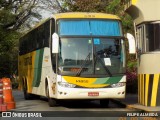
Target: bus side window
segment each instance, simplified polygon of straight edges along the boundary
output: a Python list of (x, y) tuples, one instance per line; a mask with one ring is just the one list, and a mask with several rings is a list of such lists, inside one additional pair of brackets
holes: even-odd
[(44, 30), (45, 28), (44, 33), (44, 39), (43, 44), (44, 42), (44, 47), (49, 47), (49, 43), (50, 35), (50, 20), (48, 21), (44, 24)]
[(43, 36), (44, 32), (44, 25), (42, 25), (37, 28), (36, 29), (36, 39), (35, 37), (36, 41), (36, 45), (37, 43), (36, 49), (40, 49), (43, 48), (43, 42), (44, 36), (43, 38), (44, 34)]
[(34, 29), (31, 33), (30, 37), (32, 37), (32, 44), (31, 42), (32, 46), (32, 50), (31, 51), (37, 50), (36, 49), (36, 40), (37, 42), (36, 37), (36, 31)]

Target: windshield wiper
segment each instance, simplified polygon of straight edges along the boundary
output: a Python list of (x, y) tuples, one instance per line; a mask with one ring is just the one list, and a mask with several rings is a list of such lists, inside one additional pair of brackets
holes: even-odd
[(90, 54), (92, 53), (89, 53), (83, 63), (80, 68), (80, 70), (78, 70), (77, 74), (76, 72), (76, 76), (80, 76), (80, 75), (84, 68), (84, 66), (88, 61), (89, 59), (90, 61), (89, 57), (90, 59)]
[(106, 71), (109, 75), (111, 78), (112, 76), (112, 75), (108, 68), (107, 69), (107, 65), (106, 67), (105, 65), (100, 57), (96, 54), (95, 53), (95, 57), (99, 59), (100, 61), (100, 62)]
[[(76, 76), (80, 76), (80, 75), (82, 72), (84, 68), (84, 66), (88, 61), (89, 57), (90, 59), (90, 54), (92, 53), (89, 53), (83, 63), (80, 68), (80, 70), (78, 70), (77, 74), (76, 72)], [(100, 60), (100, 62), (106, 71), (109, 75), (111, 78), (112, 76), (112, 75), (108, 68), (107, 68), (101, 59), (97, 54), (94, 54), (94, 56)]]

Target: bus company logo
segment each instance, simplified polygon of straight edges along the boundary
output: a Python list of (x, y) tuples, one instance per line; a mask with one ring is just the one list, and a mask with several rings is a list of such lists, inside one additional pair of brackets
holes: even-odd
[(11, 117), (11, 112), (2, 112), (2, 117)]
[(86, 80), (76, 80), (76, 83), (88, 83), (90, 81)]
[(32, 57), (33, 56), (24, 58), (24, 64), (25, 66), (30, 65), (32, 65)]

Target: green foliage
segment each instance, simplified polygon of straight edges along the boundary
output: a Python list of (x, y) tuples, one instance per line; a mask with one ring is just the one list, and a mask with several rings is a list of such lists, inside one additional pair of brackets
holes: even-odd
[(1, 18), (0, 19), (0, 23), (2, 23), (1, 26), (4, 26), (9, 24), (15, 21), (15, 15), (10, 12), (9, 10), (5, 9), (4, 10), (0, 10), (0, 14)]
[(19, 28), (20, 29), (22, 25), (27, 25), (26, 21), (30, 18), (33, 17), (40, 18), (40, 16), (38, 13), (34, 12), (33, 8), (35, 7), (36, 3), (37, 0), (0, 0), (0, 78), (3, 77), (9, 77), (15, 73), (17, 71), (18, 67), (17, 65), (18, 61), (18, 42), (20, 37), (22, 33), (19, 32)]
[(123, 30), (125, 30), (122, 32), (127, 33), (128, 32), (134, 35), (134, 30), (133, 21), (131, 17), (132, 16), (130, 16), (127, 14), (126, 13), (124, 18), (123, 16), (120, 17), (122, 21)]
[(12, 74), (16, 71), (17, 67), (18, 55), (18, 45), (17, 47), (19, 36), (21, 35), (18, 32), (14, 31), (10, 31), (0, 30), (1, 31), (0, 34), (0, 77), (8, 76)]
[(65, 1), (64, 3), (64, 7), (67, 7), (68, 9), (68, 11), (81, 12), (106, 12), (106, 9), (105, 9), (107, 1), (105, 0), (84, 0), (86, 1), (80, 0), (75, 0), (71, 1)]
[[(0, 10), (0, 77), (8, 76), (12, 73), (13, 73), (14, 69), (13, 71), (13, 65), (15, 65), (17, 61), (17, 55), (14, 55), (17, 53), (16, 49), (17, 50), (16, 44), (17, 44), (19, 33), (14, 30), (12, 30), (8, 28), (4, 27), (6, 26), (13, 22), (15, 20), (15, 16), (8, 10), (6, 9), (2, 9), (4, 10)], [(16, 53), (15, 52), (16, 50)]]
[(114, 14), (120, 17), (122, 21), (123, 30), (125, 31), (123, 31), (124, 33), (128, 32), (133, 33), (133, 21), (131, 17), (132, 16), (130, 16), (127, 14), (126, 13), (124, 10), (124, 6), (121, 2), (121, 0), (110, 0), (110, 1), (107, 7), (106, 6), (107, 12), (108, 13)]
[(112, 2), (111, 0), (106, 8), (108, 13), (117, 14), (121, 14), (119, 13), (123, 10), (123, 6), (121, 6), (121, 0), (112, 0)]
[(137, 61), (129, 61), (127, 65), (127, 66), (129, 69), (133, 69), (137, 67)]

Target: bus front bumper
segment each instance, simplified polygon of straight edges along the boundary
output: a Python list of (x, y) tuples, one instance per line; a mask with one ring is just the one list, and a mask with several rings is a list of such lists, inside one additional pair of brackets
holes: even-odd
[(125, 86), (113, 88), (101, 88), (93, 89), (77, 88), (67, 88), (61, 87), (59, 86), (57, 90), (57, 98), (55, 99), (101, 99), (116, 98), (125, 98)]

